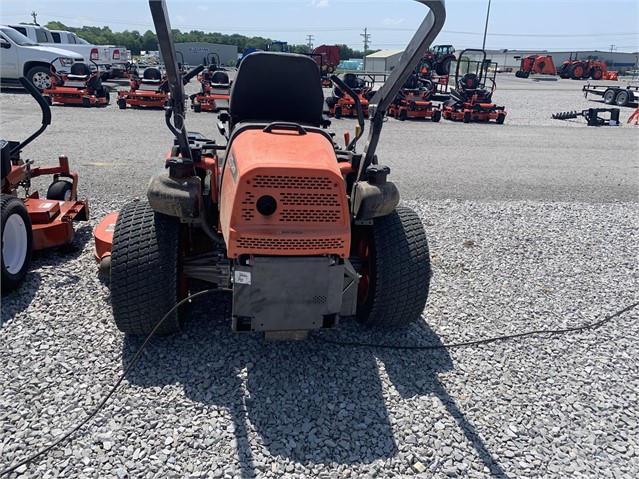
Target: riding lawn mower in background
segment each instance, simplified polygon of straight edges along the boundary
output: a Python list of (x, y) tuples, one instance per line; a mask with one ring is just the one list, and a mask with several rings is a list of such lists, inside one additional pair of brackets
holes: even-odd
[(109, 104), (110, 98), (108, 87), (102, 85), (101, 74), (98, 65), (93, 62), (94, 66), (93, 71), (85, 62), (73, 62), (68, 73), (56, 67), (57, 64), (64, 68), (64, 59), (58, 57), (51, 62), (50, 70), (51, 74), (51, 87), (43, 89), (43, 96), (49, 105), (57, 103), (75, 105), (81, 105), (85, 107), (98, 106), (105, 106)]
[(216, 53), (208, 55), (213, 55), (217, 61), (212, 63), (199, 74), (197, 78), (201, 86), (198, 93), (191, 95), (191, 107), (195, 112), (208, 111), (217, 112), (221, 110), (228, 110), (231, 84), (227, 73), (219, 69), (219, 57)]
[[(491, 99), (496, 88), (496, 81), (497, 63), (486, 60), (486, 51), (475, 49), (466, 49), (460, 54), (460, 58), (457, 62), (455, 77), (455, 85), (450, 94), (450, 99), (443, 103), (443, 117), (450, 120), (461, 121), (465, 123), (476, 122), (486, 122), (494, 119), (497, 124), (503, 124), (507, 114), (504, 107), (496, 105)], [(492, 69), (492, 75), (488, 72)]]
[[(51, 122), (51, 111), (48, 103), (35, 86), (24, 77), (19, 77), (20, 83), (37, 101), (42, 111), (42, 125), (35, 133), (21, 143), (10, 141), (0, 140), (1, 154), (1, 219), (2, 239), (1, 270), (2, 292), (11, 291), (17, 289), (26, 276), (30, 265), (32, 252), (62, 245), (73, 241), (74, 237), (73, 221), (85, 221), (89, 219), (89, 208), (87, 200), (77, 200), (78, 175), (70, 170), (67, 156), (60, 156), (56, 167), (35, 167), (32, 160), (24, 160), (21, 156), (21, 150), (39, 136)], [(31, 191), (31, 180), (44, 175), (53, 175), (53, 180), (49, 187), (45, 198), (40, 198), (38, 191)], [(25, 197), (17, 196), (23, 192)]]

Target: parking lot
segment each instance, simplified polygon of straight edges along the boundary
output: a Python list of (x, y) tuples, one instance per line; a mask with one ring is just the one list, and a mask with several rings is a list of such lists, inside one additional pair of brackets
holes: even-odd
[[(521, 332), (572, 327), (601, 320), (637, 302), (639, 128), (625, 123), (633, 109), (622, 108), (621, 127), (588, 127), (584, 118), (566, 121), (551, 120), (552, 113), (606, 106), (583, 98), (581, 81), (534, 82), (500, 74), (494, 100), (509, 112), (504, 125), (387, 120), (378, 149), (379, 163), (389, 165), (403, 202), (417, 210), (428, 232), (434, 277), (423, 320), (403, 331), (379, 332), (345, 320), (336, 330), (313, 334), (301, 343), (266, 343), (259, 335), (233, 333), (230, 328), (230, 298), (196, 298), (184, 333), (154, 340), (109, 402), (76, 437), (13, 475), (28, 477), (392, 477), (633, 478), (639, 476), (639, 344), (638, 309), (631, 309), (597, 328), (563, 335), (546, 334), (470, 347), (428, 350), (402, 350), (394, 347), (449, 344)], [(173, 139), (160, 110), (118, 109), (111, 92), (112, 103), (104, 108), (53, 106), (51, 127), (23, 151), (39, 165), (51, 165), (64, 153), (79, 176), (80, 196), (90, 199), (91, 221), (77, 224), (74, 245), (36, 255), (23, 287), (3, 298), (0, 349), (0, 470), (38, 450), (86, 416), (117, 381), (141, 342), (122, 335), (112, 322), (108, 284), (100, 278), (93, 255), (92, 229), (104, 215), (143, 195), (152, 172), (160, 167)], [(5, 88), (0, 95), (0, 138), (22, 140), (38, 128), (41, 114), (34, 100), (24, 92)], [(188, 113), (187, 128), (218, 139), (215, 113)], [(330, 126), (339, 142), (346, 130), (354, 134), (355, 120), (338, 119)], [(379, 347), (338, 345), (325, 340), (391, 346)], [(46, 191), (48, 180), (33, 186)]]

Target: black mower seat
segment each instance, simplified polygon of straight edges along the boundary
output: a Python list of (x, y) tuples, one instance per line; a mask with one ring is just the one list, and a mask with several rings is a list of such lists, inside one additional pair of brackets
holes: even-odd
[(70, 80), (86, 80), (91, 74), (90, 69), (86, 63), (82, 62), (76, 62), (71, 66), (70, 73), (66, 76)]
[(162, 76), (160, 70), (154, 67), (149, 67), (144, 70), (142, 82), (149, 84), (160, 84)]
[(309, 56), (297, 54), (273, 52), (255, 52), (246, 56), (242, 61), (230, 91), (230, 113), (232, 125), (245, 121), (264, 122), (280, 121), (319, 126), (322, 122), (324, 100), (318, 64)]
[(460, 83), (460, 87), (466, 90), (474, 90), (478, 88), (479, 84), (479, 80), (476, 74), (472, 73), (467, 73), (461, 78)]
[(228, 85), (229, 83), (229, 75), (224, 72), (219, 71), (215, 71), (212, 75), (211, 78), (211, 82), (220, 85)]

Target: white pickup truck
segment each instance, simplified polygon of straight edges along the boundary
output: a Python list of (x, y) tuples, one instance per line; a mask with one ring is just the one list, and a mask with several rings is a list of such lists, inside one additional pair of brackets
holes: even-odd
[(48, 30), (47, 28), (34, 24), (23, 23), (8, 25), (39, 44), (49, 44), (81, 54), (89, 64), (91, 66), (93, 62), (100, 67), (102, 74), (102, 78), (105, 80), (111, 77), (114, 72), (111, 70), (124, 70), (127, 59), (126, 56), (126, 47), (121, 46), (103, 45), (93, 45), (82, 39), (72, 32), (61, 30)]
[(0, 81), (4, 84), (18, 84), (19, 76), (24, 76), (34, 84), (38, 89), (43, 90), (51, 86), (50, 73), (50, 63), (58, 57), (60, 63), (66, 69), (75, 62), (84, 60), (80, 54), (64, 49), (41, 45), (31, 40), (12, 28), (0, 25)]

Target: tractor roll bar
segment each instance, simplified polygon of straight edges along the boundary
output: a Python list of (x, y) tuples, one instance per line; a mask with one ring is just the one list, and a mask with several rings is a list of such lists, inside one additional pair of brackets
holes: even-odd
[(382, 127), (385, 113), (401, 88), (414, 69), (424, 53), (428, 49), (443, 27), (446, 17), (445, 0), (415, 0), (429, 7), (430, 11), (414, 35), (400, 59), (399, 63), (392, 71), (389, 77), (370, 102), (369, 107), (372, 111), (371, 128), (367, 142), (364, 148), (364, 161), (359, 174), (372, 164)]
[(25, 88), (38, 103), (42, 112), (42, 125), (37, 131), (10, 151), (10, 156), (12, 156), (40, 135), (51, 123), (51, 110), (49, 105), (40, 92), (28, 79), (22, 76), (19, 79), (20, 84)]
[(177, 57), (175, 49), (166, 5), (164, 0), (149, 0), (149, 4), (158, 39), (159, 47), (163, 57), (170, 90), (175, 129), (178, 133), (177, 138), (182, 158), (191, 160), (192, 158), (188, 140), (188, 134), (184, 125), (185, 103), (184, 86), (178, 66)]

